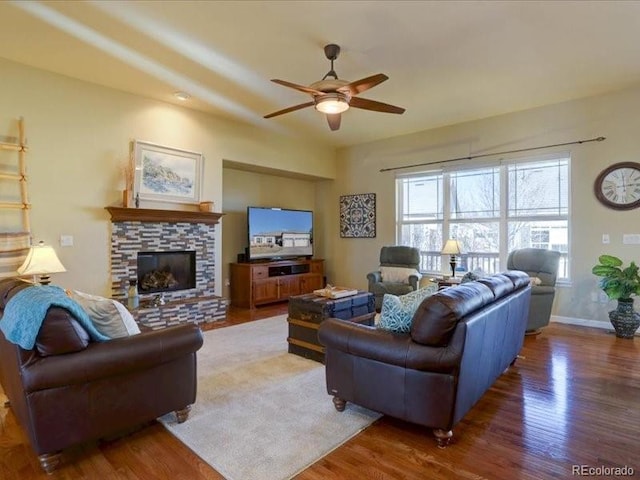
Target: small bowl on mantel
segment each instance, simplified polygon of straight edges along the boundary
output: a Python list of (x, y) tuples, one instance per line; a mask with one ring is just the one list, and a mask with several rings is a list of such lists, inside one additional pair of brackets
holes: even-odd
[(215, 203), (212, 201), (205, 201), (199, 203), (199, 211), (204, 212), (213, 212), (215, 207)]

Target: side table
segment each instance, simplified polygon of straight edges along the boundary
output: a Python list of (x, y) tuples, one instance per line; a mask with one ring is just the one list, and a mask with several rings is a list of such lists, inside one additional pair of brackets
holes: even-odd
[(354, 295), (337, 299), (331, 299), (313, 294), (307, 294), (290, 297), (288, 307), (288, 352), (324, 363), (324, 347), (319, 343), (317, 335), (320, 323), (328, 318), (337, 318), (371, 326), (374, 324), (375, 313), (374, 296), (371, 292), (359, 291)]
[(461, 278), (457, 277), (447, 277), (449, 278), (437, 279), (436, 280), (437, 284), (438, 282), (439, 289), (460, 285), (461, 281)]

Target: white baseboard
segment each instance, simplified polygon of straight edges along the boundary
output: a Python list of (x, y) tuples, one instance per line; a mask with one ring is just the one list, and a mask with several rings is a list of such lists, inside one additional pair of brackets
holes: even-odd
[(607, 321), (603, 321), (583, 319), (573, 317), (569, 317), (552, 315), (550, 321), (553, 322), (581, 326), (599, 328), (608, 330), (613, 331), (612, 325)]
[[(582, 319), (571, 317), (556, 316), (552, 315), (550, 321), (553, 322), (566, 324), (604, 329), (608, 331), (608, 333), (616, 333), (609, 321), (602, 321)], [(640, 328), (633, 336), (640, 337)]]

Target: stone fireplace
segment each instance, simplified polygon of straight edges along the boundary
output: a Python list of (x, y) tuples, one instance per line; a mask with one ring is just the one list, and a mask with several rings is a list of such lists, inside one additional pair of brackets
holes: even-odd
[[(200, 323), (224, 319), (226, 315), (226, 300), (215, 295), (215, 226), (223, 214), (208, 212), (193, 212), (113, 207), (106, 207), (112, 217), (111, 248), (111, 269), (112, 297), (126, 303), (127, 291), (131, 279), (138, 280), (141, 306), (133, 312), (138, 322), (153, 329), (187, 322)], [(155, 306), (151, 304), (158, 295), (162, 293), (164, 304)], [(146, 276), (147, 289), (141, 288)]]

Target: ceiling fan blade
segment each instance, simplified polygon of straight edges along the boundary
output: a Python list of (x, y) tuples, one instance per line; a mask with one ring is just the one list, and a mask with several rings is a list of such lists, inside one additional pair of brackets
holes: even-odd
[(341, 114), (337, 113), (339, 114), (328, 114), (326, 115), (329, 126), (332, 131), (336, 131), (340, 128), (341, 118)]
[(352, 95), (356, 95), (369, 89), (387, 80), (389, 78), (385, 75), (381, 73), (372, 76), (357, 80), (348, 84), (343, 87), (338, 88), (339, 91), (348, 91)]
[(299, 85), (289, 82), (282, 80), (276, 79), (272, 79), (271, 81), (280, 85), (295, 89), (299, 91), (316, 95), (324, 95), (324, 92), (311, 88), (304, 86)]
[(284, 114), (314, 105), (314, 101), (311, 101), (284, 109), (264, 116), (265, 119), (271, 118), (280, 115)]
[(406, 110), (403, 108), (388, 104), (363, 98), (357, 97), (352, 97), (349, 103), (350, 107), (358, 108), (368, 110), (386, 113), (402, 114)]

